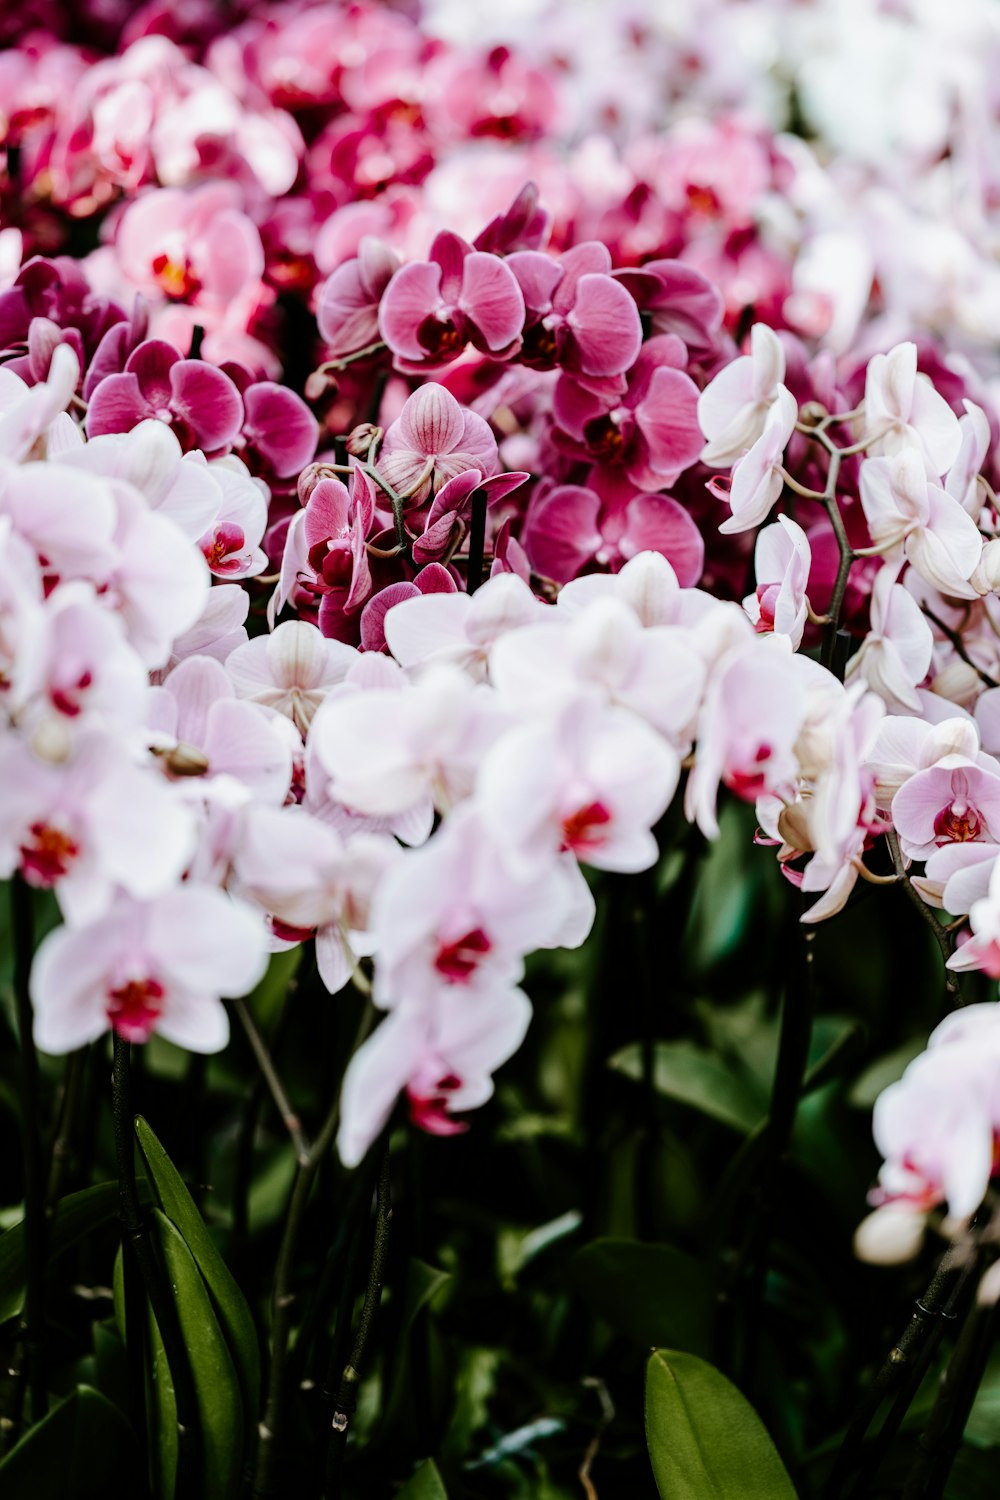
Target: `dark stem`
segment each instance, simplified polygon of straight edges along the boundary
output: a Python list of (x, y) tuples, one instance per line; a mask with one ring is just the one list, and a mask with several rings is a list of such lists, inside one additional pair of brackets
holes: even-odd
[(907, 874), (895, 829), (886, 830), (886, 838), (895, 870), (899, 877), (908, 898), (933, 933), (941, 955), (944, 968), (945, 991), (950, 1007), (960, 1006), (964, 1003), (957, 975), (947, 966), (952, 953), (952, 941), (949, 933), (917, 891)]
[(343, 1456), (350, 1419), (356, 1409), (358, 1389), (372, 1327), (381, 1301), (382, 1287), (389, 1244), (392, 1214), (391, 1202), (389, 1145), (387, 1140), (382, 1153), (376, 1190), (375, 1219), (372, 1254), (364, 1300), (349, 1360), (342, 1373), (340, 1385), (335, 1398), (327, 1473), (329, 1500), (337, 1500), (341, 1492)]
[(890, 1351), (865, 1395), (849, 1425), (824, 1491), (824, 1500), (838, 1500), (843, 1493), (845, 1482), (861, 1461), (864, 1441), (869, 1425), (884, 1400), (895, 1393), (922, 1354), (930, 1337), (937, 1332), (941, 1316), (948, 1313), (959, 1288), (959, 1281), (968, 1270), (969, 1247), (953, 1247), (943, 1257), (927, 1290), (916, 1302), (911, 1317), (899, 1339)]
[(90, 1047), (84, 1047), (70, 1055), (67, 1061), (55, 1134), (52, 1146), (47, 1191), (48, 1203), (55, 1209), (62, 1194), (67, 1170), (75, 1155), (76, 1129), (84, 1094), (90, 1054)]
[(21, 1137), (25, 1200), (26, 1295), (22, 1334), (33, 1422), (45, 1415), (48, 1408), (45, 1372), (45, 1308), (46, 1210), (41, 1138), (38, 1059), (33, 1037), (33, 1012), (30, 995), (30, 980), (34, 943), (34, 915), (31, 889), (18, 873), (11, 882), (11, 909), (14, 946), (14, 987), (20, 1055), (19, 1086), (22, 1121)]
[(487, 493), (480, 489), (474, 492), (472, 497), (467, 570), (467, 593), (474, 594), (482, 582), (487, 506)]
[(244, 1000), (237, 999), (231, 1002), (242, 1024), (255, 1055), (263, 1077), (294, 1146), (297, 1164), (301, 1167), (309, 1163), (309, 1146), (297, 1114), (293, 1111), (271, 1055)]

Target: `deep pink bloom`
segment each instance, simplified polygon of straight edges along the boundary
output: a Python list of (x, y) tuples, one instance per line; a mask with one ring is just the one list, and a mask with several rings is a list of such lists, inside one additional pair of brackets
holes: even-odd
[(473, 497), (478, 490), (486, 494), (487, 506), (492, 506), (521, 486), (530, 476), (524, 472), (500, 474), (484, 480), (477, 469), (468, 469), (447, 481), (436, 494), (425, 519), (423, 534), (414, 542), (411, 550), (414, 562), (419, 565), (444, 559), (457, 549), (467, 532), (472, 510)]
[(636, 489), (655, 490), (672, 485), (683, 471), (695, 462), (704, 446), (697, 416), (699, 390), (685, 371), (686, 349), (677, 335), (667, 334), (650, 339), (641, 349), (624, 392), (597, 393), (566, 374), (558, 381), (554, 401), (555, 423), (602, 469), (619, 468)]
[(613, 274), (630, 292), (641, 311), (650, 317), (654, 334), (673, 333), (680, 337), (693, 356), (709, 355), (714, 349), (722, 322), (724, 307), (722, 296), (710, 280), (695, 268), (679, 260), (662, 259), (646, 262), (640, 267), (619, 270)]
[(476, 249), (507, 256), (514, 251), (539, 250), (546, 241), (551, 225), (551, 216), (541, 204), (537, 185), (529, 180), (517, 194), (507, 210), (496, 215), (477, 236), (473, 244)]
[(664, 495), (638, 493), (623, 505), (605, 507), (599, 494), (583, 485), (562, 485), (538, 491), (532, 501), (521, 534), (521, 543), (536, 572), (561, 584), (573, 579), (592, 561), (617, 572), (631, 557), (642, 551), (657, 551), (672, 563), (682, 588), (696, 585), (704, 566), (704, 541), (693, 520), (676, 500)]
[(388, 650), (385, 633), (385, 618), (390, 609), (405, 600), (428, 594), (444, 593), (449, 594), (457, 592), (457, 585), (451, 573), (439, 563), (432, 562), (420, 570), (413, 581), (404, 580), (387, 586), (374, 594), (365, 607), (361, 619), (361, 645), (366, 652), (379, 652)]
[(524, 297), (509, 265), (495, 255), (476, 250), (453, 233), (445, 231), (436, 236), (427, 261), (411, 262), (396, 273), (382, 298), (379, 314), (380, 332), (402, 368), (420, 370), (444, 367), (470, 344), (494, 358), (507, 358), (517, 353), (525, 315)]
[(159, 340), (150, 340), (140, 345), (129, 357), (122, 373), (105, 376), (93, 392), (86, 417), (89, 436), (128, 431), (144, 419), (157, 419), (171, 426), (185, 449), (197, 448), (210, 453), (230, 448), (243, 423), (243, 403), (235, 384), (220, 370), (199, 360), (184, 359), (173, 346)]
[(597, 241), (578, 244), (555, 260), (536, 251), (517, 251), (506, 259), (523, 292), (526, 316), (521, 362), (540, 370), (559, 368), (588, 377), (604, 378), (624, 373), (636, 360), (642, 341), (642, 328), (636, 304), (625, 288), (611, 277), (611, 255), (605, 246)]
[(240, 435), (234, 446), (251, 469), (265, 476), (281, 480), (296, 476), (313, 458), (319, 437), (319, 424), (301, 397), (287, 388), (269, 381), (260, 381), (241, 388), (245, 414)]

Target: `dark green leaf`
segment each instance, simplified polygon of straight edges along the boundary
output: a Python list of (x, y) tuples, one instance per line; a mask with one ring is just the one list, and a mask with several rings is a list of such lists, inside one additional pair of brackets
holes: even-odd
[(878, 1059), (862, 1072), (849, 1092), (849, 1102), (854, 1106), (867, 1111), (872, 1108), (879, 1094), (892, 1083), (901, 1078), (907, 1066), (926, 1046), (926, 1037), (915, 1036), (902, 1043), (891, 1052)]
[[(53, 1258), (116, 1218), (119, 1212), (119, 1190), (116, 1182), (106, 1182), (68, 1195), (59, 1201), (57, 1211), (49, 1231), (49, 1259)], [(17, 1223), (0, 1237), (0, 1323), (20, 1313), (24, 1298), (24, 1240), (23, 1223)], [(138, 1184), (141, 1201), (150, 1202), (151, 1188), (143, 1178)]]
[(198, 1416), (200, 1465), (204, 1494), (212, 1500), (230, 1500), (239, 1490), (244, 1434), (243, 1405), (238, 1377), (198, 1266), (176, 1225), (159, 1209), (152, 1210), (176, 1306), (181, 1334), (189, 1359)]
[(163, 1211), (178, 1228), (202, 1275), (220, 1326), (226, 1338), (241, 1384), (245, 1409), (253, 1420), (257, 1414), (260, 1385), (260, 1364), (257, 1334), (246, 1300), (216, 1246), (185, 1184), (149, 1125), (141, 1116), (136, 1119), (136, 1133)]
[[(678, 1102), (689, 1106), (741, 1132), (750, 1132), (766, 1112), (767, 1104), (751, 1079), (739, 1076), (717, 1056), (692, 1042), (683, 1041), (656, 1044), (654, 1066), (654, 1084), (658, 1092)], [(641, 1048), (634, 1044), (612, 1057), (609, 1065), (637, 1082), (642, 1076)]]
[(398, 1494), (397, 1500), (447, 1500), (447, 1494), (436, 1465), (432, 1459), (427, 1459)]
[(627, 1240), (599, 1239), (577, 1251), (569, 1265), (573, 1284), (591, 1310), (619, 1333), (646, 1347), (663, 1344), (692, 1353), (708, 1353), (715, 1310), (715, 1290), (706, 1264), (670, 1245), (648, 1244)]
[(830, 1017), (820, 1017), (814, 1022), (810, 1043), (808, 1064), (801, 1091), (805, 1095), (822, 1086), (862, 1053), (866, 1037), (866, 1028), (856, 1021)]
[(0, 1492), (5, 1500), (102, 1500), (133, 1500), (141, 1491), (139, 1484), (139, 1457), (133, 1431), (120, 1411), (98, 1391), (82, 1384), (31, 1429), (0, 1464)]
[(763, 1424), (740, 1392), (713, 1366), (691, 1354), (661, 1349), (652, 1354), (647, 1365), (645, 1412), (649, 1454), (661, 1500), (795, 1500), (795, 1490)]

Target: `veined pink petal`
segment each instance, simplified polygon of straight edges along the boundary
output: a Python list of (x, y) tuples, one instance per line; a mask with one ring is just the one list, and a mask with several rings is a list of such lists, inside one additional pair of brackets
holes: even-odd
[(674, 570), (681, 588), (692, 588), (698, 583), (704, 567), (705, 547), (704, 539), (691, 517), (675, 499), (664, 495), (644, 495), (632, 500), (626, 509), (626, 528), (618, 546), (625, 561), (643, 551), (655, 551), (667, 558)]
[(433, 382), (428, 382), (408, 398), (398, 419), (399, 438), (415, 451), (429, 456), (449, 453), (457, 447), (465, 432), (465, 413), (457, 400), (445, 387)]
[(286, 478), (297, 474), (312, 459), (319, 437), (319, 424), (303, 400), (287, 388), (265, 380), (254, 384), (243, 394), (244, 413), (243, 434), (266, 461), (276, 478)]
[(524, 324), (525, 308), (521, 289), (512, 272), (500, 258), (483, 252), (473, 251), (465, 259), (458, 305), (479, 331), (483, 346), (492, 353), (504, 350), (519, 337)]
[[(634, 363), (642, 342), (642, 329), (638, 311), (632, 298), (624, 287), (607, 275), (587, 273), (579, 278), (574, 304), (567, 315), (567, 324), (572, 331), (575, 344), (572, 367), (579, 368), (586, 376), (603, 377), (621, 374)], [(561, 283), (557, 296), (563, 292)]]
[(393, 353), (410, 360), (419, 361), (426, 359), (427, 351), (418, 338), (418, 330), (425, 319), (433, 314), (441, 305), (440, 283), (441, 267), (429, 262), (413, 262), (403, 267), (396, 273), (383, 296), (378, 312), (378, 325), (381, 336)]
[(598, 553), (603, 540), (599, 526), (600, 499), (592, 490), (584, 486), (564, 485), (553, 488), (532, 503), (522, 530), (521, 541), (532, 565), (538, 573), (563, 584), (576, 577), (586, 563)]
[(133, 374), (122, 373), (106, 376), (93, 391), (87, 411), (87, 431), (90, 438), (112, 433), (127, 432), (144, 419), (154, 416), (155, 412), (144, 399), (137, 377)]
[(125, 371), (136, 376), (145, 399), (154, 407), (169, 407), (174, 392), (170, 373), (182, 357), (173, 345), (159, 339), (150, 339), (139, 345), (131, 354), (125, 364)]
[(673, 484), (680, 474), (698, 459), (703, 443), (698, 418), (698, 390), (691, 378), (681, 371), (661, 366), (652, 375), (647, 395), (635, 408), (635, 418), (648, 449), (648, 463), (635, 462), (627, 466), (628, 477), (643, 488), (659, 488)]
[(169, 377), (173, 393), (172, 406), (174, 411), (190, 424), (195, 433), (198, 446), (209, 452), (229, 447), (239, 431), (243, 421), (243, 403), (235, 384), (220, 370), (199, 360), (181, 360), (171, 368)]

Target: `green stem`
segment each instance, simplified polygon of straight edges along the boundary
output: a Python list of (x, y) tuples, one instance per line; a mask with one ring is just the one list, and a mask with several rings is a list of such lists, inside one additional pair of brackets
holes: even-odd
[(886, 838), (894, 866), (908, 898), (932, 932), (941, 954), (944, 970), (946, 996), (951, 1006), (962, 1006), (963, 998), (957, 976), (947, 965), (952, 953), (952, 941), (948, 930), (937, 918), (931, 908), (922, 898), (906, 872), (895, 828), (886, 830)]
[(248, 1038), (265, 1081), (295, 1149), (298, 1167), (308, 1165), (310, 1157), (309, 1145), (298, 1117), (293, 1110), (270, 1053), (244, 1000), (236, 999), (232, 1004)]
[(380, 1304), (392, 1221), (389, 1144), (387, 1140), (383, 1149), (376, 1192), (375, 1221), (372, 1255), (364, 1300), (349, 1360), (343, 1371), (334, 1405), (328, 1465), (328, 1491), (332, 1500), (340, 1500), (343, 1456), (350, 1419), (356, 1409), (358, 1388), (371, 1331)]
[(33, 1037), (33, 1010), (30, 995), (30, 981), (34, 942), (34, 915), (31, 889), (18, 873), (11, 882), (12, 929), (14, 941), (14, 987), (20, 1054), (19, 1083), (22, 1124), (21, 1136), (25, 1199), (26, 1296), (22, 1334), (33, 1422), (45, 1416), (48, 1406), (45, 1373), (45, 1307), (46, 1211), (41, 1139), (38, 1060)]

